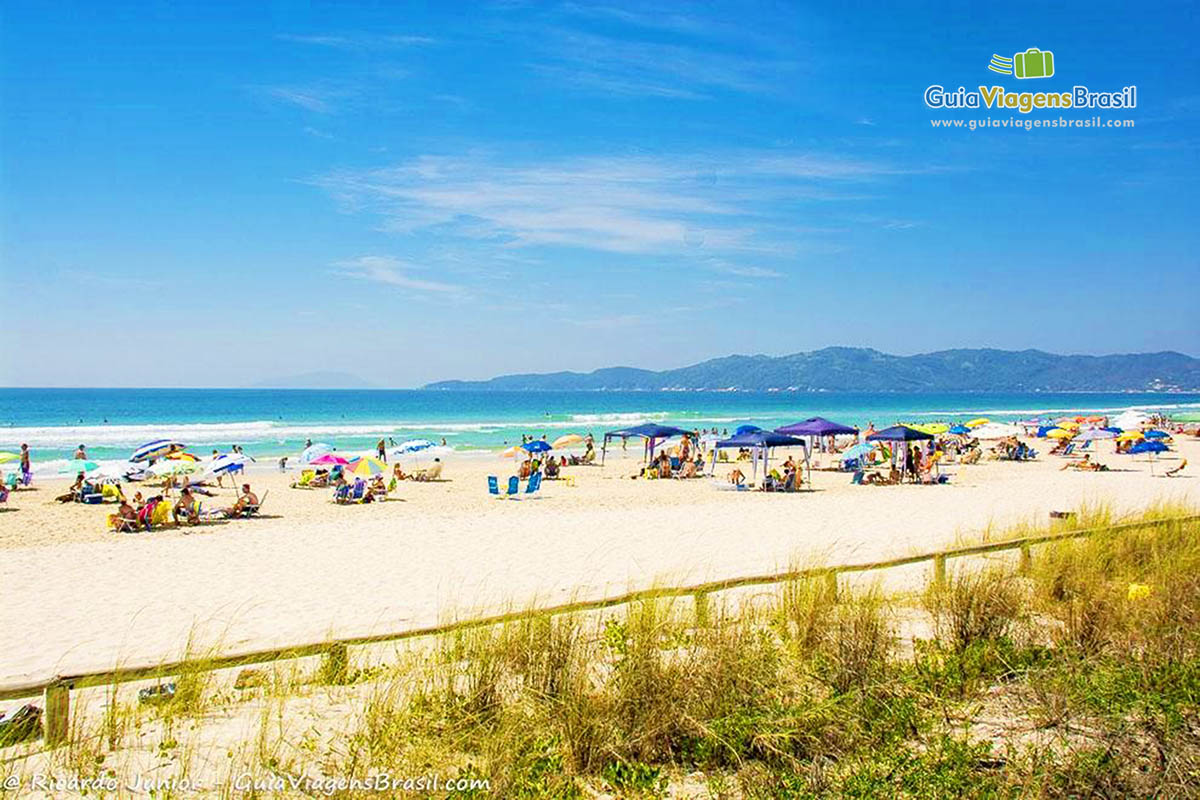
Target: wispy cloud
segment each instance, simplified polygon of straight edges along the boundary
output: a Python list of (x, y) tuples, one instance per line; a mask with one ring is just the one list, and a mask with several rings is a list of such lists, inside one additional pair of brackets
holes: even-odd
[[(778, 206), (808, 200), (814, 192), (835, 196), (843, 185), (866, 183), (904, 172), (889, 165), (829, 155), (738, 152), (708, 156), (575, 158), (524, 164), (501, 164), (482, 156), (447, 157), (425, 156), (385, 169), (339, 172), (316, 180), (351, 210), (366, 210), (381, 215), (384, 229), (404, 234), (422, 230), (441, 236), (489, 240), (505, 248), (554, 245), (622, 253), (692, 253), (705, 254), (768, 252), (796, 245), (791, 241), (804, 227)], [(742, 269), (767, 269), (738, 265)]]
[(464, 287), (458, 285), (428, 280), (411, 276), (417, 269), (410, 263), (397, 258), (386, 256), (367, 255), (353, 259), (334, 262), (335, 271), (341, 275), (414, 291), (444, 294), (456, 294), (462, 292)]
[(377, 49), (393, 47), (434, 44), (436, 40), (430, 37), (419, 35), (403, 34), (346, 33), (348, 34), (313, 34), (309, 35), (293, 34), (279, 34), (276, 38), (285, 41), (301, 44), (340, 49)]
[(261, 91), (273, 99), (314, 112), (324, 114), (332, 113), (334, 109), (331, 103), (334, 95), (328, 91), (312, 88), (273, 86), (266, 87), (256, 87)]

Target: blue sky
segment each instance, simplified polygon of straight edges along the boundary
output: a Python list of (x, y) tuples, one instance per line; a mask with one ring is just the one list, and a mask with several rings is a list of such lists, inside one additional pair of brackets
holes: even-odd
[[(351, 371), (381, 386), (411, 386), (435, 379), (626, 364), (661, 369), (733, 352), (781, 354), (837, 344), (869, 346), (895, 353), (982, 346), (1093, 353), (1172, 349), (1200, 355), (1200, 316), (1196, 312), (1199, 109), (1196, 9), (1191, 4), (923, 4), (899, 13), (892, 4), (646, 4), (64, 3), (11, 0), (0, 16), (1, 306), (12, 332), (0, 360), (0, 382), (10, 385), (238, 385), (311, 370)], [(931, 84), (1030, 91), (1138, 87), (1138, 108), (1099, 114), (1136, 121), (1133, 129), (935, 131), (931, 118), (1016, 118), (1015, 111), (932, 111), (921, 98)], [(1031, 47), (1054, 51), (1056, 77), (1025, 81), (988, 72), (988, 59)]]

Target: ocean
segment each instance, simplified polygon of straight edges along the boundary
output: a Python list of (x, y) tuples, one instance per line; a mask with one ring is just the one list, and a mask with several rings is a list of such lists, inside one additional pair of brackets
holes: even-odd
[(22, 442), (31, 445), (37, 472), (51, 471), (83, 443), (91, 459), (124, 459), (144, 441), (166, 437), (180, 439), (199, 455), (237, 445), (263, 462), (298, 453), (307, 437), (349, 451), (372, 449), (378, 438), (446, 440), (456, 451), (467, 453), (489, 451), (520, 441), (522, 433), (552, 439), (564, 433), (594, 434), (647, 421), (671, 423), (681, 427), (733, 429), (747, 422), (769, 429), (817, 415), (863, 427), (870, 421), (881, 427), (899, 421), (966, 420), (980, 415), (1002, 420), (1080, 412), (1115, 415), (1128, 408), (1169, 411), (1200, 408), (1200, 394), (1078, 393), (827, 393), (769, 392), (509, 392), (386, 390), (125, 389), (0, 389), (0, 451), (15, 451)]

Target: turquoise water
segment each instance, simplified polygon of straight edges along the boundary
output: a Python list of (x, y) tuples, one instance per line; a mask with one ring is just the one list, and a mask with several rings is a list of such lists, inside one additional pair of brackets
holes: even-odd
[(555, 392), (535, 393), (378, 390), (0, 389), (0, 450), (14, 450), (23, 442), (29, 443), (39, 464), (69, 457), (78, 444), (87, 445), (89, 457), (100, 459), (126, 458), (135, 446), (159, 437), (179, 438), (200, 454), (240, 444), (248, 454), (265, 458), (298, 453), (307, 437), (345, 450), (368, 449), (379, 439), (443, 438), (458, 451), (498, 449), (526, 434), (552, 439), (567, 432), (601, 434), (607, 430), (648, 421), (674, 423), (686, 428), (733, 428), (746, 422), (770, 428), (818, 415), (849, 424), (882, 426), (899, 421), (965, 420), (983, 414), (999, 421), (1070, 412), (1118, 413), (1127, 408), (1172, 410), (1200, 408), (1200, 394), (986, 393), (889, 393)]

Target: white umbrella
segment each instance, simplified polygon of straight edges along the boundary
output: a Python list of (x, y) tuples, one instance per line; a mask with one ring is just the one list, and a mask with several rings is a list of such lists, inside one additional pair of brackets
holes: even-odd
[(299, 459), (302, 464), (310, 463), (314, 459), (325, 453), (332, 451), (333, 448), (328, 444), (324, 443), (314, 443), (303, 450), (300, 454)]
[(212, 460), (207, 467), (206, 474), (215, 475), (220, 475), (235, 471), (244, 467), (245, 463), (250, 460), (245, 454), (237, 453), (228, 453), (219, 456)]
[(987, 423), (971, 430), (968, 436), (980, 439), (1000, 439), (1020, 435), (1021, 431), (1017, 426), (1009, 424), (997, 423)]

